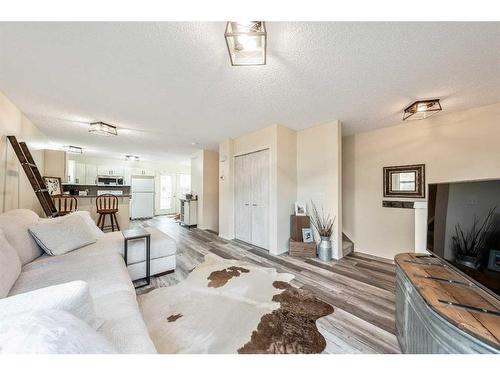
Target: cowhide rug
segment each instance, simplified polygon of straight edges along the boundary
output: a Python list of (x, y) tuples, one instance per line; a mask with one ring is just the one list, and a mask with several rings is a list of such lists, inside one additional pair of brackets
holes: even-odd
[(292, 287), (289, 282), (293, 279), (293, 275), (239, 261), (224, 259), (212, 254), (207, 254), (204, 262), (194, 269), (186, 279), (175, 286), (159, 288), (138, 297), (140, 307), (153, 342), (160, 353), (321, 353), (326, 345), (325, 340), (316, 327), (316, 319), (334, 312), (332, 307), (316, 298), (308, 291)]

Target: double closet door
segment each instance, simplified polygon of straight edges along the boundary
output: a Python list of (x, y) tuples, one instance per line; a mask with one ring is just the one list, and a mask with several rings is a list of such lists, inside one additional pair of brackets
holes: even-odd
[(269, 208), (270, 174), (270, 160), (269, 149), (235, 157), (235, 238), (248, 243), (267, 249), (269, 249)]

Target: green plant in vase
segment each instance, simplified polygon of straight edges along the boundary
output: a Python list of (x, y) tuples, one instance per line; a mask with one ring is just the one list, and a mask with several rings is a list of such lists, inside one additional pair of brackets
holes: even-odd
[(452, 238), (452, 248), (455, 255), (456, 261), (467, 266), (468, 267), (477, 269), (479, 266), (483, 255), (488, 249), (487, 247), (492, 233), (494, 232), (495, 222), (494, 218), (495, 216), (496, 206), (488, 211), (488, 213), (481, 223), (475, 214), (472, 226), (468, 232), (464, 234), (464, 231), (459, 223), (455, 225), (455, 234)]

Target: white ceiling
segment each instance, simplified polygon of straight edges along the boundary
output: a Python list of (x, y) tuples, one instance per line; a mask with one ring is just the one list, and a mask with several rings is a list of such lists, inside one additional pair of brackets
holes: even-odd
[[(266, 66), (231, 67), (223, 35), (225, 23), (0, 23), (0, 90), (19, 106), (36, 125), (57, 143), (82, 146), (95, 152), (119, 155), (136, 154), (145, 159), (185, 160), (198, 148), (216, 149), (218, 142), (276, 123), (299, 129), (338, 119), (344, 123), (344, 135), (401, 123), (403, 107), (418, 98), (440, 97), (445, 112), (500, 102), (500, 23), (294, 23), (268, 22), (268, 57)], [(87, 134), (88, 122), (100, 120), (119, 126), (119, 136), (110, 139)]]

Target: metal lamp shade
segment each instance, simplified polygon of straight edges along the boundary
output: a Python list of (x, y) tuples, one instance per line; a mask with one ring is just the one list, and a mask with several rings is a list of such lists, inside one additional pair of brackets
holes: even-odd
[(117, 128), (114, 126), (107, 124), (103, 122), (95, 122), (90, 124), (89, 129), (89, 133), (91, 133), (104, 136), (117, 136)]
[(403, 121), (406, 120), (418, 120), (427, 118), (436, 113), (442, 110), (439, 99), (433, 99), (431, 100), (424, 100), (416, 101), (404, 109)]
[(225, 38), (232, 66), (266, 65), (266, 47), (267, 35), (265, 27), (265, 22), (261, 21), (250, 21), (246, 22), (226, 22)]

